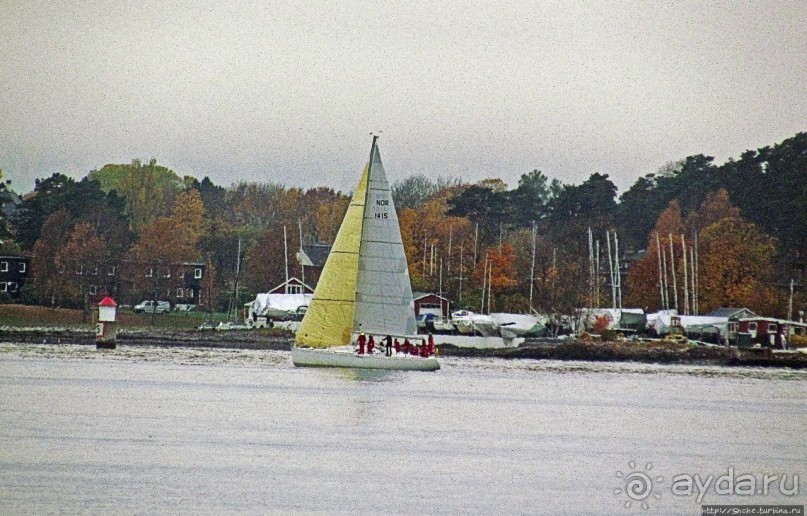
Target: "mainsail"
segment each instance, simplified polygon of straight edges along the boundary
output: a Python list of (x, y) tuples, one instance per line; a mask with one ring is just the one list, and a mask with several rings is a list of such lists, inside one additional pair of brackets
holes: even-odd
[(369, 166), (370, 170), (361, 240), (356, 300), (356, 311), (353, 330), (399, 336), (416, 334), (416, 323), (413, 306), (413, 298), (406, 257), (402, 242), (399, 224), (391, 193), (379, 152), (374, 139)]
[(359, 182), (315, 290), (312, 301), (297, 333), (296, 342), (302, 346), (322, 348), (350, 343), (353, 332), (363, 331), (368, 333), (398, 335), (413, 335), (416, 331), (410, 280), (397, 217), (375, 137), (373, 142), (369, 161)]

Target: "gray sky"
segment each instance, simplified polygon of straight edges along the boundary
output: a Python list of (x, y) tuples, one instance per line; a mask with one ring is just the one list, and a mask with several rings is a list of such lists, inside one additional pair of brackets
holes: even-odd
[(415, 2), (127, 1), (49, 1), (0, 0), (0, 166), (19, 193), (33, 189), (33, 180), (59, 172), (78, 178), (105, 164), (152, 158), (182, 175), (208, 176), (220, 186), (243, 180), (352, 189), (369, 153), (371, 131), (382, 130), (381, 151), (391, 182), (413, 174), (459, 176), (470, 182), (496, 176), (515, 188), (520, 175), (536, 168), (566, 183), (579, 184), (595, 172), (608, 173), (622, 192), (641, 176), (688, 155), (704, 153), (722, 162), (748, 149), (774, 144), (807, 128), (807, 1), (689, 2), (666, 5), (654, 2)]

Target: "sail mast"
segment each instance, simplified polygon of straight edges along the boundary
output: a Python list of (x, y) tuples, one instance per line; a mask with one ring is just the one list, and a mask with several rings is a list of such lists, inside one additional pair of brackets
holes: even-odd
[(488, 288), (487, 309), (489, 315), (490, 313), (490, 309), (492, 293), (492, 265), (493, 267), (492, 261), (490, 257), (488, 257), (489, 266), (488, 269)]
[(679, 309), (678, 300), (678, 295), (676, 279), (675, 262), (674, 253), (673, 238), (671, 233), (669, 233), (670, 253), (670, 268), (672, 280), (673, 293), (675, 310), (680, 313)]
[(685, 237), (684, 233), (681, 233), (681, 239), (683, 262), (683, 283), (684, 287), (683, 291), (684, 299), (684, 308), (683, 315), (689, 315), (689, 301), (688, 290), (687, 249), (685, 243)]
[(452, 251), (453, 229), (453, 225), (450, 225), (449, 234), (448, 253), (447, 274), (450, 278), (451, 271)]
[(284, 293), (288, 295), (289, 268), (288, 270), (288, 255), (287, 234), (287, 230), (286, 225), (283, 226), (284, 246), (285, 272), (285, 282)]
[[(298, 217), (299, 239), (300, 244), (299, 246), (301, 257), (304, 253), (303, 248), (303, 242), (302, 221)], [(305, 275), (304, 271), (305, 267), (303, 260), (300, 260), (301, 264), (301, 280), (304, 285), (305, 283)]]
[(532, 221), (532, 255), (531, 259), (530, 280), (529, 303), (529, 308), (531, 314), (533, 310), (533, 297), (535, 274), (536, 248), (536, 228), (535, 221)]
[(614, 231), (614, 242), (615, 250), (614, 248), (615, 258), (615, 268), (617, 287), (617, 296), (618, 304), (617, 308), (621, 309), (623, 308), (622, 301), (621, 278), (622, 279), (620, 266), (619, 251), (619, 243), (618, 236), (615, 229)]
[(658, 231), (656, 231), (656, 238), (658, 263), (659, 275), (660, 297), (661, 310), (666, 309), (666, 306), (664, 292), (664, 284), (662, 262), (662, 258), (661, 254), (662, 250)]
[(607, 244), (607, 248), (609, 268), (612, 299), (612, 308), (615, 309), (616, 307), (616, 286), (614, 282), (614, 272), (612, 252), (611, 248), (610, 231), (606, 231)]
[(488, 262), (487, 261), (487, 254), (486, 257), (483, 272), (483, 279), (482, 292), (480, 309), (480, 313), (484, 314), (485, 302), (486, 289), (487, 269)]
[(464, 264), (463, 257), (463, 247), (464, 246), (460, 245), (460, 258), (459, 279), (458, 277), (459, 282), (459, 286), (458, 301), (461, 308), (462, 298), (462, 284), (463, 276), (462, 276)]

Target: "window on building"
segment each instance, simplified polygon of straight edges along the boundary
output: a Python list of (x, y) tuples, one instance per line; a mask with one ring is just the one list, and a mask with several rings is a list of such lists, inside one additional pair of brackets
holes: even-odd
[(8, 262), (6, 261), (2, 261), (4, 262), (0, 262), (0, 272), (7, 272), (8, 270)]
[(83, 275), (83, 266), (81, 265), (77, 265), (75, 272), (79, 275)]
[(26, 263), (24, 262), (20, 262), (19, 265), (19, 272), (21, 273), (25, 273), (26, 271)]
[(153, 277), (153, 268), (149, 268), (146, 273), (146, 277)]
[(116, 271), (116, 267), (114, 266), (109, 266), (107, 270), (107, 275), (110, 276), (114, 276)]
[(777, 324), (775, 323), (769, 323), (768, 326), (768, 330), (767, 330), (769, 334), (772, 334), (777, 332)]
[(194, 273), (194, 278), (197, 279), (201, 279), (202, 277), (202, 269), (200, 268), (195, 268)]
[(298, 285), (288, 285), (287, 288), (287, 292), (290, 294), (301, 294), (302, 292), (302, 286)]
[(18, 283), (14, 282), (8, 282), (8, 292), (10, 292), (14, 293), (18, 291)]
[(735, 322), (730, 322), (728, 326), (729, 333), (730, 332), (737, 332), (738, 328), (738, 324)]
[(189, 299), (193, 299), (194, 297), (194, 292), (193, 288), (190, 288), (186, 289), (186, 297)]
[(176, 293), (176, 297), (179, 298), (183, 298), (184, 294), (184, 289), (182, 288), (178, 288)]
[(91, 295), (96, 295), (97, 293), (97, 286), (95, 285), (90, 285), (88, 288), (88, 293)]
[(757, 323), (755, 322), (750, 322), (748, 326), (749, 331), (756, 331), (757, 329)]

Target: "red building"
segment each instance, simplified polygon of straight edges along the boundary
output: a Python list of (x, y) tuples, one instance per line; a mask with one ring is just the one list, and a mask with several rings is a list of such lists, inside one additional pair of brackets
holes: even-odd
[(807, 335), (807, 324), (799, 322), (761, 317), (749, 317), (729, 321), (729, 335), (736, 334), (736, 341), (731, 343), (741, 347), (759, 346), (781, 349), (788, 349), (791, 336), (796, 335), (802, 336)]
[(448, 299), (433, 293), (424, 293), (416, 292), (413, 294), (414, 300), (414, 311), (416, 316), (423, 314), (433, 314), (445, 318), (449, 318), (450, 308)]

